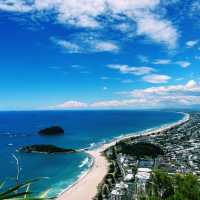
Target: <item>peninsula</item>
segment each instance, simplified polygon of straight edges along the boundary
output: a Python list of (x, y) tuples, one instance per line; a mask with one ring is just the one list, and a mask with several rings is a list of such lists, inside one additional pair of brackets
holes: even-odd
[[(123, 138), (104, 145), (97, 149), (86, 152), (93, 158), (93, 167), (73, 185), (58, 196), (57, 200), (71, 200), (78, 199), (91, 200), (93, 199), (98, 200), (107, 199), (105, 200), (120, 199), (129, 199), (127, 200), (137, 199), (141, 193), (146, 194), (146, 187), (150, 181), (154, 170), (161, 169), (170, 174), (178, 174), (176, 173), (186, 174), (191, 172), (195, 175), (200, 175), (200, 165), (198, 164), (200, 160), (199, 154), (200, 148), (200, 141), (198, 136), (200, 127), (200, 113), (196, 113), (185, 114), (184, 118), (176, 123), (151, 131), (136, 136), (130, 135)], [(147, 151), (138, 151), (137, 154), (132, 154), (124, 150), (123, 145), (130, 145), (133, 149), (135, 144), (152, 150), (147, 155)]]

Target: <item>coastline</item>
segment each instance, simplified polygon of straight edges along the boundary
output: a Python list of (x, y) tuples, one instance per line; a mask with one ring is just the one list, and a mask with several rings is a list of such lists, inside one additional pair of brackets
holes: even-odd
[(114, 145), (118, 142), (125, 139), (132, 138), (145, 135), (146, 136), (154, 134), (160, 134), (160, 132), (170, 129), (188, 121), (190, 119), (190, 115), (187, 113), (181, 113), (184, 115), (182, 119), (176, 122), (168, 124), (166, 124), (160, 127), (146, 130), (146, 131), (139, 132), (138, 134), (128, 134), (124, 136), (116, 138), (110, 142), (104, 144), (98, 148), (96, 149), (86, 151), (87, 154), (92, 158), (92, 162), (91, 166), (86, 173), (85, 173), (73, 184), (61, 193), (60, 193), (56, 199), (57, 200), (73, 200), (77, 199), (92, 200), (92, 198), (96, 195), (97, 191), (97, 187), (101, 182), (106, 174), (107, 174), (108, 164), (109, 164), (105, 157), (102, 154), (103, 151), (110, 147)]

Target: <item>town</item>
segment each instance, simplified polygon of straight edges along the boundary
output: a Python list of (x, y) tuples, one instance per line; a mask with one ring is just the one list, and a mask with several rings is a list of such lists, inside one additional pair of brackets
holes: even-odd
[(150, 182), (152, 172), (156, 169), (161, 169), (172, 175), (177, 173), (184, 174), (191, 173), (196, 176), (200, 176), (200, 136), (199, 138), (200, 130), (200, 113), (195, 112), (191, 113), (188, 121), (184, 123), (158, 133), (149, 135), (143, 135), (126, 139), (115, 144), (115, 146), (111, 147), (104, 152), (110, 164), (108, 173), (98, 188), (98, 193), (95, 198), (95, 200), (131, 200), (140, 199), (141, 194), (145, 195), (146, 191), (146, 185)]

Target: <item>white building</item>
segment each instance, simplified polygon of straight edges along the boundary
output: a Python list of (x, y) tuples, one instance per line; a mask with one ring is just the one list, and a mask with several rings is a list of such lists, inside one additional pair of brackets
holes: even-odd
[(149, 179), (150, 179), (151, 171), (153, 171), (149, 168), (138, 168), (138, 171), (135, 176), (136, 188), (136, 193), (139, 194), (141, 192), (145, 192), (146, 184)]

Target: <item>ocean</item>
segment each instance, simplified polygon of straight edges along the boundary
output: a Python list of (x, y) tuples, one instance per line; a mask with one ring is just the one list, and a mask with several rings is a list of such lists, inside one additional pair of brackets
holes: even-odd
[[(143, 131), (148, 129), (157, 128), (164, 125), (175, 122), (183, 118), (183, 114), (173, 112), (159, 111), (122, 111), (118, 110), (114, 111), (26, 111), (0, 112), (0, 181), (5, 181), (5, 187), (13, 183), (17, 174), (16, 163), (11, 154), (15, 154), (19, 160), (20, 166), (20, 181), (34, 178), (45, 177), (31, 186), (35, 196), (44, 193), (49, 195), (47, 196), (55, 196), (75, 182), (78, 178), (86, 172), (91, 165), (91, 160), (85, 153), (69, 154), (29, 154), (16, 152), (17, 149), (25, 145), (40, 144), (51, 144), (66, 148), (72, 148), (76, 149), (87, 148), (94, 148), (117, 137), (132, 133), (137, 135), (137, 132)], [(63, 127), (66, 133), (62, 136), (46, 137), (38, 135), (39, 130), (53, 125), (57, 125)]]

